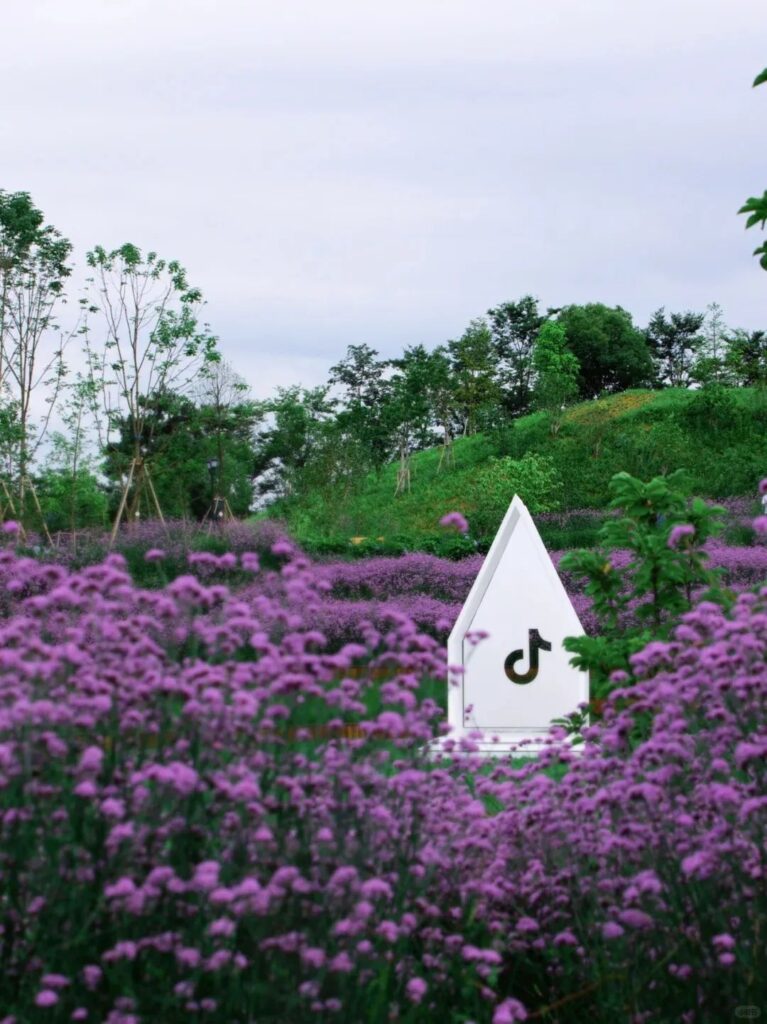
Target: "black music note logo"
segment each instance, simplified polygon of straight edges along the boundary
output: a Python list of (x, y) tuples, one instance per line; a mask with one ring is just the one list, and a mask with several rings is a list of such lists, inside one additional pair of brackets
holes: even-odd
[(515, 663), (524, 657), (524, 649), (518, 649), (510, 653), (505, 660), (504, 668), (507, 676), (513, 683), (526, 684), (531, 682), (537, 677), (539, 669), (539, 650), (551, 651), (551, 643), (543, 639), (537, 629), (530, 629), (528, 633), (529, 641), (529, 667), (526, 673), (518, 673), (514, 667)]

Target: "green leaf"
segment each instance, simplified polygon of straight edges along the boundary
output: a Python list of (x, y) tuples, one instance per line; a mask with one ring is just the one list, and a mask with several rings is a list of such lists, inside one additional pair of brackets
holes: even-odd
[(765, 68), (755, 79), (753, 83), (753, 87), (755, 87), (766, 82), (767, 82), (767, 68)]

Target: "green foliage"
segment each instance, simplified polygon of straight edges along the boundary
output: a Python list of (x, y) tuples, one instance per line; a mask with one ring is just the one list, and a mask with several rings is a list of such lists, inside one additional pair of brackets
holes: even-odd
[(666, 314), (662, 306), (653, 315), (644, 333), (654, 361), (656, 384), (660, 386), (685, 387), (691, 382), (695, 357), (704, 340), (700, 332), (705, 320), (705, 315), (690, 312)]
[[(767, 189), (761, 197), (750, 197), (737, 212), (747, 216), (746, 230), (758, 224), (764, 229), (767, 219)], [(767, 242), (764, 242), (754, 250), (754, 255), (759, 256), (760, 264), (763, 269), (767, 270)], [(767, 82), (767, 67), (761, 73), (757, 75), (753, 83), (753, 88)]]
[[(142, 431), (139, 440), (164, 516), (202, 518), (209, 509), (214, 493), (227, 499), (234, 515), (247, 515), (252, 499), (251, 481), (253, 461), (252, 429), (260, 414), (254, 403), (243, 400), (223, 408), (211, 404), (197, 405), (189, 397), (171, 392), (162, 392), (140, 402)], [(128, 469), (135, 450), (134, 420), (127, 416), (117, 422), (118, 436), (107, 449), (104, 468), (107, 476), (114, 482), (113, 507), (119, 499), (119, 482)], [(152, 519), (156, 514), (150, 494), (145, 488), (135, 511)], [(207, 463), (213, 458), (218, 464), (212, 475)]]
[(712, 384), (724, 384), (733, 381), (731, 367), (726, 357), (731, 342), (722, 309), (718, 303), (714, 302), (707, 307), (701, 344), (698, 353), (698, 357), (693, 367), (691, 376), (694, 381), (704, 386)]
[(538, 412), (516, 420), (507, 430), (455, 440), (455, 467), (445, 471), (441, 446), (414, 454), (412, 458), (412, 491), (394, 498), (397, 466), (387, 466), (378, 474), (362, 475), (356, 485), (328, 499), (325, 491), (305, 491), (288, 505), (281, 501), (270, 513), (287, 519), (292, 530), (310, 550), (328, 543), (336, 553), (358, 554), (350, 538), (363, 535), (371, 545), (389, 545), (396, 536), (399, 550), (421, 550), (435, 531), (437, 521), (447, 512), (462, 511), (472, 526), (472, 537), (483, 550), (493, 535), (480, 532), (476, 518), (477, 478), (491, 459), (507, 456), (518, 462), (530, 453), (550, 459), (561, 487), (555, 507), (572, 513), (540, 528), (548, 546), (557, 549), (594, 544), (596, 529), (593, 517), (581, 518), (577, 510), (605, 508), (611, 499), (610, 480), (621, 470), (645, 479), (686, 468), (694, 492), (715, 498), (754, 493), (767, 465), (767, 396), (762, 389), (723, 389), (735, 403), (737, 412), (731, 419), (726, 413), (716, 431), (709, 428), (704, 417), (686, 413), (701, 392), (679, 389), (627, 392), (567, 408), (558, 436), (552, 438), (546, 413)]
[(259, 493), (266, 496), (287, 497), (309, 491), (304, 486), (303, 474), (311, 459), (323, 445), (335, 403), (328, 398), (328, 387), (322, 387), (309, 390), (295, 386), (288, 388), (279, 388), (272, 399), (261, 404), (262, 421), (255, 443), (254, 473), (258, 480)]
[(704, 433), (712, 431), (721, 432), (737, 430), (742, 416), (742, 409), (731, 390), (713, 381), (694, 393), (684, 411), (684, 417), (694, 430), (700, 433)]
[[(9, 471), (18, 479), (19, 515), (25, 519), (24, 480), (44, 438), (66, 371), (62, 352), (73, 335), (63, 336), (56, 319), (57, 306), (64, 301), (64, 286), (71, 273), (71, 243), (53, 226), (45, 224), (43, 215), (26, 192), (9, 194), (0, 190), (0, 401), (12, 410), (15, 433), (2, 437)], [(32, 412), (35, 397), (43, 399), (49, 410), (35, 421)]]
[[(600, 698), (611, 688), (611, 673), (630, 670), (629, 658), (649, 642), (667, 637), (682, 613), (692, 608), (693, 597), (706, 587), (706, 598), (726, 602), (727, 596), (718, 584), (716, 574), (706, 566), (705, 542), (721, 530), (724, 510), (699, 498), (689, 498), (689, 479), (682, 469), (665, 478), (657, 477), (646, 484), (624, 472), (612, 479), (610, 508), (620, 514), (605, 520), (596, 550), (576, 550), (564, 555), (559, 568), (587, 581), (586, 592), (600, 621), (600, 636), (568, 638), (564, 646), (575, 655), (573, 664), (591, 673), (592, 693)], [(629, 561), (624, 567), (616, 561), (616, 552), (629, 552)]]
[(723, 414), (717, 430), (712, 430), (700, 416), (686, 412), (698, 399), (699, 392), (670, 388), (659, 392), (633, 391), (573, 407), (565, 413), (558, 438), (549, 438), (544, 418), (526, 417), (516, 422), (499, 443), (502, 452), (518, 458), (529, 450), (552, 455), (563, 482), (563, 504), (565, 508), (605, 507), (609, 500), (609, 483), (614, 474), (623, 470), (645, 479), (684, 467), (691, 475), (693, 490), (717, 498), (753, 492), (767, 465), (767, 400), (762, 400), (760, 390), (724, 388), (724, 392), (735, 402), (736, 414)]
[(546, 318), (539, 313), (537, 299), (526, 294), (518, 301), (504, 303), (487, 311), (497, 363), (497, 378), (501, 391), (501, 402), (507, 414), (520, 415), (529, 411), (531, 402), (533, 375), (533, 347), (539, 331)]
[(733, 382), (742, 386), (764, 386), (767, 382), (767, 332), (760, 330), (752, 331), (736, 330), (730, 338), (725, 360), (726, 369)]
[(342, 441), (342, 447), (347, 450), (347, 456), (354, 451), (353, 462), (378, 470), (385, 464), (391, 453), (391, 424), (384, 413), (388, 388), (385, 378), (386, 362), (378, 359), (378, 352), (366, 345), (348, 345), (346, 357), (330, 369), (329, 384), (343, 388), (342, 406), (337, 415), (337, 439)]
[(106, 527), (108, 512), (108, 496), (92, 472), (85, 468), (77, 470), (74, 476), (70, 470), (47, 468), (38, 475), (36, 484), (38, 495), (46, 525), (51, 533), (71, 530), (74, 522), (78, 528)]
[[(144, 253), (130, 242), (110, 252), (99, 245), (87, 253), (87, 263), (95, 276), (89, 281), (93, 301), (89, 308), (89, 314), (102, 313), (103, 341), (95, 346), (88, 326), (84, 334), (90, 381), (94, 392), (103, 396), (104, 413), (110, 426), (121, 430), (121, 443), (130, 438), (134, 461), (142, 456), (141, 448), (152, 441), (157, 406), (169, 396), (185, 393), (205, 365), (218, 360), (217, 341), (206, 324), (198, 319), (203, 297), (199, 289), (190, 285), (183, 267), (177, 261), (161, 259), (155, 252)], [(139, 495), (134, 495), (133, 504), (137, 503)]]
[(606, 392), (610, 393), (646, 385), (653, 376), (652, 360), (643, 333), (634, 327), (630, 313), (620, 307), (610, 308), (598, 302), (584, 305), (570, 305), (560, 310), (557, 321), (565, 327), (568, 347), (579, 362), (579, 392), (582, 397), (589, 398)]
[(514, 495), (518, 494), (532, 513), (555, 512), (561, 499), (561, 481), (551, 457), (529, 453), (517, 461), (508, 456), (490, 459), (475, 474), (470, 495), (472, 510), (470, 521), (472, 532), (475, 536), (492, 538), (499, 526)]
[(27, 192), (7, 193), (0, 189), (0, 280), (4, 287), (6, 275), (10, 278), (33, 273), (44, 267), (44, 285), (46, 290), (61, 294), (65, 279), (71, 275), (69, 260), (72, 249), (71, 243), (54, 228), (44, 223), (44, 214), (34, 204)]
[(564, 325), (550, 320), (540, 330), (533, 352), (533, 362), (536, 378), (533, 394), (536, 407), (545, 411), (548, 415), (552, 436), (559, 432), (565, 407), (574, 400), (578, 392), (579, 362), (567, 346)]
[(397, 492), (409, 489), (411, 483), (410, 456), (413, 451), (426, 447), (436, 439), (433, 430), (433, 410), (430, 389), (434, 360), (423, 345), (407, 347), (401, 358), (390, 362), (395, 372), (389, 381), (384, 401), (383, 419), (387, 424), (400, 461), (397, 483)]
[(488, 426), (497, 418), (501, 395), (496, 373), (497, 359), (491, 330), (486, 321), (480, 318), (471, 321), (461, 338), (448, 343), (455, 389), (456, 403), (464, 434), (469, 435)]

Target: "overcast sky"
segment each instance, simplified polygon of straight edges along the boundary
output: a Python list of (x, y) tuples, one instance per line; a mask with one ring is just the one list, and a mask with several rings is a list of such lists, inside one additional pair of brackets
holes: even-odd
[(766, 0), (174, 0), (2, 0), (0, 189), (29, 191), (48, 219), (73, 241), (81, 264), (88, 247), (132, 242), (181, 261), (207, 297), (206, 314), (224, 352), (262, 398), (277, 384), (318, 384), (350, 343), (367, 342), (392, 357), (408, 343), (440, 344), (500, 302), (532, 292), (546, 305), (593, 301), (624, 305), (643, 326), (654, 308), (701, 310), (718, 300), (730, 326), (767, 327), (767, 277), (750, 254), (760, 240), (755, 229), (746, 234), (736, 211), (745, 198), (767, 189), (767, 86), (752, 91), (751, 80), (767, 63)]

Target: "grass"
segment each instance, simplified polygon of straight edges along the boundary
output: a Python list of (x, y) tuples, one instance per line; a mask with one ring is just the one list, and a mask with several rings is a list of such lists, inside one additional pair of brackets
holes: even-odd
[[(582, 509), (601, 509), (607, 505), (609, 480), (622, 469), (645, 480), (683, 467), (689, 471), (695, 492), (713, 499), (754, 493), (767, 465), (767, 393), (758, 389), (724, 388), (709, 392), (670, 388), (660, 391), (634, 390), (573, 406), (565, 414), (558, 434), (552, 436), (546, 413), (534, 413), (502, 426), (493, 434), (459, 438), (454, 444), (454, 465), (440, 468), (441, 447), (416, 453), (412, 460), (412, 490), (395, 496), (397, 468), (393, 463), (377, 474), (371, 472), (350, 495), (321, 500), (316, 494), (274, 507), (273, 513), (286, 517), (293, 536), (311, 553), (354, 556), (420, 550), (457, 557), (475, 550), (486, 550), (495, 530), (465, 543), (437, 528), (439, 520), (448, 511), (459, 510), (471, 521), (476, 492), (473, 484), (478, 470), (494, 457), (507, 456), (518, 459), (532, 452), (551, 458), (559, 481), (559, 505), (565, 514), (555, 521), (540, 520), (541, 532), (550, 549), (593, 545), (600, 524), (597, 517), (583, 516)], [(530, 504), (530, 495), (520, 494)]]

